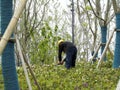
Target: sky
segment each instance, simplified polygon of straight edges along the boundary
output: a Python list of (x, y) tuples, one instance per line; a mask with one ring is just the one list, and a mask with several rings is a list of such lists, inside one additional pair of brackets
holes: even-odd
[(69, 0), (58, 0), (64, 8), (66, 8), (68, 3), (69, 3)]
[(70, 0), (58, 0), (61, 4), (64, 10), (65, 8), (67, 10), (68, 9), (67, 5), (70, 5), (71, 1), (70, 3)]

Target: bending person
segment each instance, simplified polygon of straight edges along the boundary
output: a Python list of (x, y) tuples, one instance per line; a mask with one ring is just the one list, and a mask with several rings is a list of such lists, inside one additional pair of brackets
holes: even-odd
[[(76, 59), (77, 54), (77, 50), (76, 46), (72, 43), (67, 41), (60, 40), (58, 43), (59, 47), (58, 53), (59, 63), (57, 64), (62, 65), (65, 61), (65, 67), (68, 69), (74, 67), (75, 67)], [(63, 51), (66, 55), (66, 58), (62, 60), (62, 53)]]

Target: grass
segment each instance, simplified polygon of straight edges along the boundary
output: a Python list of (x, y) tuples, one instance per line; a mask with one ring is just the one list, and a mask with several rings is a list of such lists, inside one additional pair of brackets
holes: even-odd
[[(119, 69), (115, 69), (111, 68), (112, 66), (112, 62), (109, 61), (109, 62), (102, 63), (101, 68), (97, 69), (96, 70), (96, 65), (97, 63), (92, 64), (85, 62), (81, 62), (76, 64), (76, 67), (69, 70), (67, 70), (64, 66), (50, 65), (41, 65), (43, 66), (38, 65), (34, 65), (32, 68), (32, 70), (33, 70), (37, 80), (41, 88), (41, 90), (115, 90), (117, 83), (120, 78), (120, 74)], [(21, 67), (17, 70), (19, 81), (19, 82), (21, 90), (28, 90), (28, 88), (22, 67)], [(37, 87), (29, 71), (28, 71), (32, 86), (33, 90), (37, 90)], [(1, 70), (0, 68), (0, 86), (0, 90), (3, 90), (4, 87), (3, 82)]]

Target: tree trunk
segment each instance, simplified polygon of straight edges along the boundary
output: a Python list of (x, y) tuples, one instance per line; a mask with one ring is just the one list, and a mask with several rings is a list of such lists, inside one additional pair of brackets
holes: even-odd
[(116, 15), (116, 39), (115, 43), (116, 41), (115, 45), (114, 58), (113, 64), (113, 68), (119, 68), (120, 66), (120, 58), (119, 60), (120, 52), (120, 9), (119, 5), (116, 5), (120, 2), (118, 0), (116, 3), (116, 0), (112, 0), (114, 11)]
[[(2, 70), (4, 81), (4, 90), (19, 90), (19, 86), (18, 81), (16, 70), (15, 64), (14, 49), (14, 43), (12, 42), (8, 42), (8, 44), (7, 44), (5, 49), (2, 55)], [(0, 2), (1, 7), (0, 5), (1, 9), (0, 8), (1, 12), (1, 31), (2, 35), (4, 34), (5, 30), (7, 27), (9, 23), (12, 16), (12, 0), (0, 0), (1, 4)], [(13, 35), (12, 36), (13, 38)]]
[(72, 11), (71, 9), (72, 13), (72, 41), (74, 44), (74, 0), (72, 0)]

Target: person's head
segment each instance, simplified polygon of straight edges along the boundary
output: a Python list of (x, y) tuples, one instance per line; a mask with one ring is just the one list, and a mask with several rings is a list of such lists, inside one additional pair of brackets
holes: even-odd
[(59, 45), (65, 41), (63, 40), (59, 40), (58, 42), (58, 46)]

